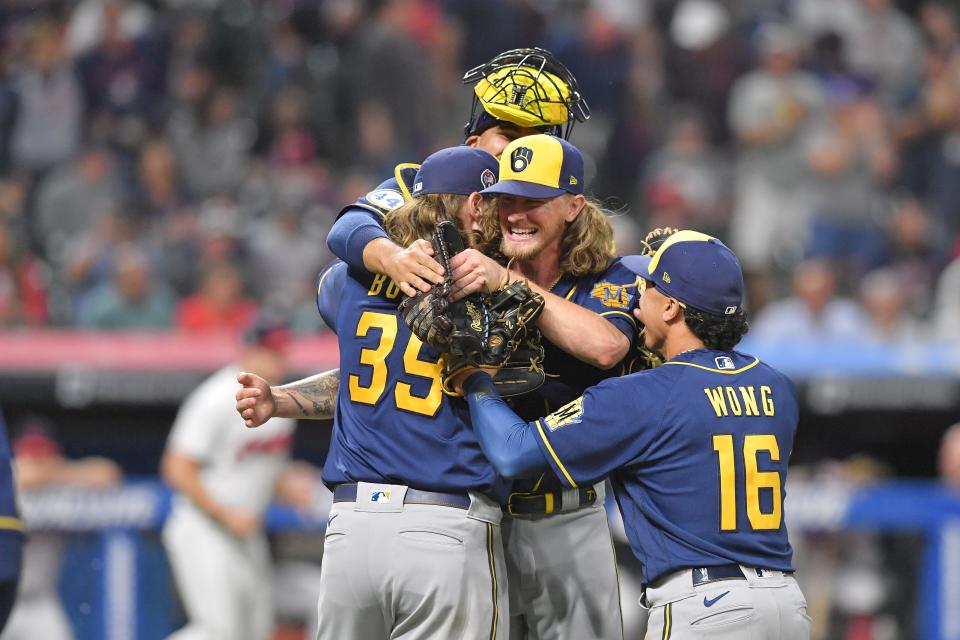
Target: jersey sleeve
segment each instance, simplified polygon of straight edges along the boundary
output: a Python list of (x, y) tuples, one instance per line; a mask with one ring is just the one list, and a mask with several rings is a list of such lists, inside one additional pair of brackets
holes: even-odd
[(317, 284), (317, 304), (318, 310), (324, 322), (333, 332), (337, 333), (336, 321), (339, 304), (341, 299), (348, 270), (346, 262), (335, 261), (319, 274)]
[(658, 425), (663, 404), (655, 399), (664, 397), (666, 391), (661, 382), (643, 373), (609, 379), (589, 389), (580, 397), (534, 423), (536, 439), (544, 455), (557, 477), (567, 486), (573, 488), (593, 483), (605, 477), (613, 470), (633, 464), (651, 450), (658, 436)]
[(632, 309), (636, 306), (637, 288), (636, 284), (637, 278), (635, 274), (620, 263), (618, 257), (605, 272), (593, 278), (585, 280), (578, 284), (578, 290), (574, 292), (574, 301), (586, 308), (602, 316), (619, 329), (632, 343), (637, 333), (637, 323), (632, 314)]
[(396, 178), (390, 178), (382, 183), (376, 188), (342, 209), (328, 235), (327, 244), (332, 253), (356, 269), (363, 266), (363, 251), (367, 244), (373, 240), (387, 235), (383, 227), (383, 219), (387, 213), (403, 204), (405, 199), (400, 186)]
[[(187, 456), (201, 463), (210, 459), (218, 444), (218, 433), (216, 427), (216, 420), (211, 420), (211, 416), (220, 414), (224, 400), (208, 380), (194, 391), (184, 402), (177, 415), (168, 439), (167, 448)], [(238, 429), (241, 424), (238, 419)]]

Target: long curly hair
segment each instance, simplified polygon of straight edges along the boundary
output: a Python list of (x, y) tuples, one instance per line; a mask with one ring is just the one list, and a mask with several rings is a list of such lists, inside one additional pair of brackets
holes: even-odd
[(684, 311), (684, 319), (686, 324), (697, 337), (702, 340), (707, 348), (713, 350), (730, 351), (737, 345), (750, 328), (744, 310), (740, 309), (734, 314), (721, 316), (708, 313), (688, 306)]
[(384, 220), (384, 227), (390, 239), (400, 246), (407, 247), (418, 239), (430, 239), (437, 223), (442, 220), (452, 220), (462, 235), (467, 239), (468, 235), (462, 226), (458, 213), (467, 197), (463, 195), (441, 194), (429, 194), (414, 198), (388, 213)]
[(600, 202), (588, 197), (584, 206), (577, 218), (567, 226), (563, 237), (561, 253), (561, 269), (564, 274), (576, 277), (603, 272), (608, 266), (615, 256), (614, 243), (614, 231), (607, 214)]

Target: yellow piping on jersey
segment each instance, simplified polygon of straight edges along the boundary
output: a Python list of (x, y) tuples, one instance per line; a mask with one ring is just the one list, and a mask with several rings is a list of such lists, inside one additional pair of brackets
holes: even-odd
[(566, 300), (570, 300), (576, 291), (577, 289), (577, 285), (575, 284), (565, 296), (564, 296)]
[(559, 459), (544, 433), (540, 420), (536, 420), (536, 425), (541, 438), (550, 454), (560, 470), (572, 488), (577, 488), (578, 486), (567, 471)]
[(750, 369), (759, 364), (759, 359), (755, 358), (753, 362), (739, 369), (727, 371), (708, 367), (694, 363), (682, 362), (667, 362), (663, 365), (680, 365), (692, 367), (715, 373), (730, 375), (735, 375)]
[(21, 518), (5, 516), (0, 518), (0, 530), (13, 530), (21, 532), (25, 532), (25, 526)]
[(488, 558), (492, 584), (493, 614), (490, 639), (496, 640), (499, 614), (498, 599), (498, 585), (495, 566), (494, 537), (493, 525), (487, 522), (487, 546)]
[(629, 314), (621, 311), (608, 311), (598, 314), (602, 316), (615, 315), (621, 315), (625, 317), (630, 320), (633, 326), (636, 326), (636, 319)]
[(318, 282), (317, 289), (317, 295), (319, 295), (323, 283), (328, 274), (333, 270), (333, 265), (323, 273)]
[(395, 166), (394, 176), (405, 201), (410, 202), (413, 198), (406, 184), (401, 178), (401, 174), (404, 169), (419, 169), (421, 165), (416, 163), (401, 163)]

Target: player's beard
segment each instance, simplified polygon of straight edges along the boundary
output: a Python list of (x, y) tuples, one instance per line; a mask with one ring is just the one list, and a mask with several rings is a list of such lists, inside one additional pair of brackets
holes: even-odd
[(517, 246), (509, 242), (505, 239), (501, 240), (500, 250), (503, 255), (508, 258), (523, 261), (531, 260), (537, 257), (543, 248), (542, 243), (526, 243), (531, 246)]

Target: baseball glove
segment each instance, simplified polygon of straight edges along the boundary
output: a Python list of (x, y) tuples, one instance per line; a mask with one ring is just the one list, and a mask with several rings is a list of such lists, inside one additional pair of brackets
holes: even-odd
[[(398, 310), (405, 323), (420, 340), (442, 352), (450, 351), (449, 337), (455, 328), (448, 312), (452, 304), (449, 299), (453, 286), (450, 264), (450, 259), (464, 249), (463, 239), (452, 221), (443, 220), (437, 223), (431, 239), (435, 260), (445, 268), (444, 281), (435, 285), (428, 292), (418, 292), (416, 296), (405, 298), (398, 306)], [(457, 317), (464, 317), (465, 313), (460, 313)]]
[[(451, 322), (458, 327), (469, 325), (471, 331), (451, 332), (449, 340), (450, 349), (444, 354), (444, 367), (441, 379), (443, 391), (450, 395), (459, 395), (450, 383), (451, 379), (467, 369), (484, 367), (498, 369), (492, 380), (502, 396), (520, 395), (540, 387), (546, 378), (542, 365), (544, 355), (540, 333), (534, 324), (545, 306), (543, 297), (532, 291), (526, 283), (517, 281), (488, 296), (481, 296), (479, 302), (468, 300), (465, 306), (468, 314), (467, 323), (452, 315)], [(452, 305), (449, 313), (454, 314), (457, 310)]]

